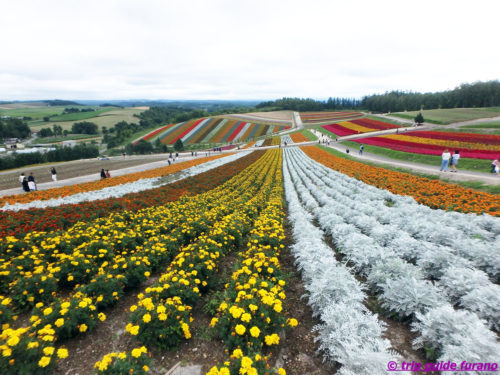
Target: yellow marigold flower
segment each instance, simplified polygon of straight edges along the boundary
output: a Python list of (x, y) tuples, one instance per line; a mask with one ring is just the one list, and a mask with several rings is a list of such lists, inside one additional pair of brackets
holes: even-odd
[(43, 310), (44, 317), (45, 316), (46, 316), (50, 315), (53, 311), (54, 310), (50, 307), (49, 307)]
[(132, 350), (131, 355), (136, 358), (140, 357), (142, 353), (141, 349), (140, 348), (136, 348)]
[(244, 356), (241, 361), (241, 368), (243, 368), (248, 369), (253, 363), (252, 359), (248, 357)]
[(243, 315), (242, 313), (241, 320), (244, 322), (249, 322), (251, 319), (251, 315), (248, 313), (244, 313)]
[(158, 319), (161, 321), (165, 321), (167, 318), (167, 314), (163, 313), (161, 313), (158, 315)]
[(59, 318), (59, 320), (58, 318), (54, 324), (58, 327), (60, 327), (64, 325), (64, 320), (63, 318)]
[(61, 359), (67, 358), (68, 356), (68, 350), (65, 348), (61, 348), (57, 350), (57, 357)]
[(278, 369), (278, 374), (281, 375), (286, 375), (286, 373), (285, 369), (281, 368)]
[(144, 314), (142, 318), (145, 323), (149, 323), (151, 320), (151, 315), (149, 313), (145, 313), (147, 314)]
[(298, 325), (298, 321), (294, 318), (291, 318), (290, 320), (289, 318), (288, 325), (292, 327), (296, 327)]
[(258, 375), (258, 373), (257, 369), (253, 367), (249, 367), (247, 370), (247, 375)]
[(8, 348), (3, 349), (2, 352), (2, 356), (4, 357), (8, 357), (12, 354), (12, 350), (11, 349), (7, 347)]
[(250, 331), (251, 336), (257, 338), (260, 334), (260, 329), (257, 327), (255, 326), (251, 328)]
[(133, 305), (130, 307), (130, 311), (132, 312), (136, 311), (137, 307), (137, 305)]
[(258, 306), (254, 305), (255, 304), (250, 304), (249, 307), (250, 310), (254, 312), (257, 310), (258, 310)]
[(63, 302), (61, 305), (61, 308), (66, 309), (70, 307), (70, 303), (66, 301), (67, 302)]
[(279, 336), (275, 333), (271, 335), (266, 335), (265, 338), (266, 345), (270, 346), (276, 344), (276, 345), (279, 344)]
[(86, 332), (88, 328), (88, 326), (87, 325), (83, 323), (83, 324), (80, 325), (79, 330), (81, 332)]
[(101, 313), (98, 314), (98, 317), (100, 321), (104, 321), (106, 320), (106, 316), (105, 314), (101, 312)]
[(47, 366), (48, 365), (49, 365), (51, 359), (48, 357), (44, 356), (39, 360), (38, 365), (38, 366), (43, 368)]
[(7, 341), (7, 345), (12, 347), (17, 345), (18, 344), (20, 340), (18, 336), (14, 336), (10, 337)]
[(88, 303), (85, 301), (80, 301), (78, 305), (80, 308), (84, 308), (87, 307)]
[(127, 357), (126, 352), (121, 352), (118, 354), (118, 358), (121, 359), (125, 359)]
[(44, 349), (43, 347), (43, 352), (46, 356), (50, 356), (54, 354), (55, 348), (53, 347), (45, 347)]
[(226, 367), (222, 367), (219, 371), (219, 375), (230, 375), (230, 372), (228, 368)]
[(74, 280), (74, 276), (70, 275), (67, 277), (67, 281), (73, 281)]
[(233, 351), (232, 356), (233, 357), (237, 359), (243, 356), (242, 350), (238, 348)]
[(238, 335), (243, 335), (246, 331), (246, 330), (245, 326), (244, 326), (240, 324), (238, 324), (237, 326), (236, 324), (235, 330)]
[(142, 367), (145, 372), (148, 372), (149, 371), (149, 367), (146, 365), (145, 365)]
[(213, 317), (211, 320), (210, 325), (210, 327), (215, 327), (216, 323), (217, 325), (218, 319), (217, 317)]
[(33, 342), (29, 342), (27, 346), (28, 349), (37, 348), (39, 345), (40, 344), (36, 341), (31, 341)]

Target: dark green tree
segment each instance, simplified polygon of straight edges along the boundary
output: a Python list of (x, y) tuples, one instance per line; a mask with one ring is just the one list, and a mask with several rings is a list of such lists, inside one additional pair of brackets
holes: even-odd
[(180, 138), (175, 142), (174, 147), (174, 149), (177, 151), (182, 151), (184, 150), (184, 146), (182, 141)]
[(415, 123), (418, 123), (416, 124), (420, 125), (425, 121), (423, 116), (421, 112), (419, 112), (414, 119)]

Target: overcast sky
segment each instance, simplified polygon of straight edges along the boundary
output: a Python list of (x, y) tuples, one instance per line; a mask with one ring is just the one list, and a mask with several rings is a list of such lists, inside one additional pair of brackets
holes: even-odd
[(309, 97), (323, 99), (332, 96), (356, 97), (395, 89), (428, 92), (452, 89), (461, 83), (500, 79), (500, 33), (499, 29), (500, 1), (496, 0), (421, 0), (417, 1), (391, 0), (288, 0), (284, 1), (262, 0), (98, 0), (2, 0), (0, 10), (0, 100), (55, 99), (273, 99), (285, 96)]

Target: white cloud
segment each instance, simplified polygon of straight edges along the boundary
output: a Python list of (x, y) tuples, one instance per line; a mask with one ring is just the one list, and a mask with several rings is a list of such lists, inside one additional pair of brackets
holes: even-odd
[(0, 76), (0, 100), (55, 98), (72, 99), (116, 99), (139, 98), (162, 99), (269, 99), (284, 96), (325, 98), (329, 96), (357, 96), (394, 89), (421, 91), (449, 90), (461, 83), (500, 78), (496, 19), (500, 6), (497, 0), (454, 1), (338, 0), (283, 1), (171, 0), (43, 1), (19, 0), (2, 5)]

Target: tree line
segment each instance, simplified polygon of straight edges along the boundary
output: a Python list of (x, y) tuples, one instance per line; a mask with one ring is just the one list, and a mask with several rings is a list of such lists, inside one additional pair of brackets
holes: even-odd
[(392, 91), (382, 94), (366, 95), (362, 99), (344, 98), (330, 98), (324, 101), (300, 98), (284, 98), (273, 101), (260, 102), (256, 107), (257, 109), (266, 110), (324, 111), (329, 110), (366, 110), (374, 112), (391, 112), (414, 111), (423, 109), (456, 108), (491, 107), (500, 106), (500, 84), (498, 80), (484, 82), (464, 83), (452, 90), (432, 93), (423, 93), (399, 91)]
[(5, 120), (0, 120), (0, 139), (11, 138), (17, 138), (21, 139), (26, 138), (32, 133), (29, 127), (26, 122), (20, 119), (14, 118), (10, 118)]
[(10, 155), (0, 157), (0, 170), (18, 168), (26, 165), (75, 160), (89, 158), (94, 158), (99, 155), (99, 151), (97, 145), (91, 144), (79, 144), (72, 147), (58, 147), (54, 150), (49, 151), (45, 153), (38, 152), (28, 153), (14, 153)]

